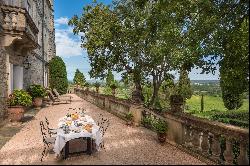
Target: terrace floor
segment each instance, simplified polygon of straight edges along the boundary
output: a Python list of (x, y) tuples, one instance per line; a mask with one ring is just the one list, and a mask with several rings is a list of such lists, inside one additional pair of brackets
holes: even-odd
[[(163, 145), (158, 143), (156, 133), (153, 132), (143, 127), (128, 127), (124, 121), (110, 113), (105, 111), (90, 103), (80, 98), (74, 94), (69, 94), (73, 96), (73, 102), (70, 104), (63, 104), (51, 106), (42, 109), (37, 113), (35, 115), (33, 119), (28, 122), (19, 130), (17, 132), (0, 150), (0, 164), (57, 164), (64, 165), (68, 164), (89, 165), (120, 165), (157, 164), (186, 165), (207, 164), (184, 152), (172, 145), (167, 143)], [(84, 154), (80, 156), (71, 157), (66, 160), (58, 160), (53, 153), (49, 153), (44, 159), (42, 163), (40, 161), (41, 154), (43, 150), (43, 145), (39, 122), (46, 116), (50, 122), (52, 127), (56, 128), (59, 119), (65, 115), (69, 107), (84, 107), (88, 115), (92, 116), (95, 121), (100, 112), (110, 119), (111, 124), (104, 137), (105, 141), (105, 148), (98, 152), (96, 152), (90, 156)]]

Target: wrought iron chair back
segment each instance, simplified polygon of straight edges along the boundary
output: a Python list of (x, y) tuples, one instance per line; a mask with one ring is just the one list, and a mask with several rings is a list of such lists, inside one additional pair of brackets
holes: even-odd
[(98, 117), (97, 122), (97, 124), (99, 127), (102, 122), (104, 118), (103, 114), (99, 114)]
[(44, 145), (44, 150), (43, 148), (42, 156), (40, 160), (42, 163), (42, 160), (45, 154), (47, 148), (49, 148), (49, 144), (50, 145), (54, 143), (54, 141), (53, 139), (50, 139), (53, 137), (48, 137), (46, 133), (47, 133), (46, 130), (45, 126), (44, 125), (43, 121), (40, 121), (40, 127), (43, 141)]
[(46, 116), (45, 119), (46, 129), (48, 133), (50, 136), (51, 138), (52, 134), (56, 134), (56, 132), (57, 134), (56, 129), (50, 128), (49, 125), (49, 120), (47, 118)]
[(40, 121), (40, 125), (41, 133), (43, 138), (43, 142), (46, 144), (48, 144), (46, 140), (47, 136), (46, 131), (46, 129), (43, 123), (43, 121)]
[[(97, 124), (100, 128), (99, 129), (101, 133), (102, 137), (103, 138), (110, 124), (110, 123), (109, 119), (108, 119), (102, 116), (104, 115), (101, 114), (99, 115), (101, 118), (99, 122), (97, 122)], [(100, 145), (100, 147), (105, 149), (104, 144), (104, 140), (103, 140)]]
[(100, 130), (102, 134), (102, 138), (103, 137), (107, 130), (110, 124), (109, 119), (103, 118), (102, 119), (102, 120), (99, 126), (100, 126)]

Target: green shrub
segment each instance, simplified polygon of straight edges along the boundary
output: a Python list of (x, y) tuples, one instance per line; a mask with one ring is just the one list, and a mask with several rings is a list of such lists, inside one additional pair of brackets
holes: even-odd
[(106, 86), (103, 91), (104, 94), (107, 95), (112, 95), (112, 89), (110, 87)]
[(216, 120), (220, 118), (224, 118), (239, 119), (245, 121), (249, 121), (249, 113), (250, 112), (246, 111), (242, 110), (244, 111), (234, 111), (220, 112), (216, 113), (210, 117), (214, 120)]
[(125, 116), (126, 119), (130, 121), (132, 120), (133, 116), (131, 112), (128, 112)]
[(47, 94), (45, 88), (40, 85), (32, 84), (34, 85), (30, 85), (28, 89), (29, 94), (31, 95), (33, 99), (37, 97), (45, 97)]
[(225, 112), (219, 112), (212, 115), (210, 117), (211, 120), (217, 120), (217, 121), (233, 125), (241, 127), (245, 127), (248, 128), (249, 126), (249, 112), (245, 111), (229, 111)]
[(237, 119), (223, 118), (219, 118), (217, 121), (233, 125), (246, 128), (249, 128), (249, 122), (243, 121)]
[(32, 104), (32, 97), (28, 94), (29, 93), (23, 90), (14, 90), (14, 92), (9, 96), (8, 101), (7, 101), (10, 106), (31, 106)]
[(111, 89), (115, 89), (119, 87), (118, 86), (116, 83), (112, 83), (110, 86)]
[(159, 120), (155, 119), (152, 124), (154, 129), (157, 133), (166, 133), (166, 132), (168, 128), (168, 126), (166, 122), (162, 120)]
[(152, 118), (149, 116), (145, 116), (147, 117), (143, 117), (142, 122), (142, 124), (146, 127), (151, 127), (152, 123)]
[(67, 93), (68, 84), (66, 68), (65, 64), (60, 56), (56, 56), (52, 58), (49, 63), (49, 68), (50, 76), (49, 74), (50, 80), (50, 88), (53, 89), (57, 89), (57, 90), (60, 94), (64, 94)]
[(94, 85), (97, 89), (98, 88), (102, 85), (98, 82), (95, 82)]

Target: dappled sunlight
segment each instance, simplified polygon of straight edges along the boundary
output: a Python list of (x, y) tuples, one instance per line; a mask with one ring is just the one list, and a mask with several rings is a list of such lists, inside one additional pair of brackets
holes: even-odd
[[(1, 164), (76, 164), (150, 164), (159, 163), (172, 164), (185, 163), (189, 164), (198, 163), (203, 164), (202, 162), (168, 144), (160, 145), (157, 141), (155, 133), (142, 127), (128, 127), (125, 122), (112, 114), (103, 110), (84, 100), (80, 102), (75, 102), (68, 105), (56, 105), (41, 109), (36, 115), (34, 119), (29, 122), (14, 136), (10, 139), (0, 151)], [(58, 120), (68, 112), (73, 113), (73, 110), (68, 111), (69, 108), (78, 108), (83, 107), (87, 110), (87, 114), (93, 117), (97, 117), (101, 113), (106, 117), (110, 119), (111, 124), (104, 136), (104, 149), (94, 153), (90, 156), (85, 154), (78, 156), (73, 156), (66, 160), (59, 160), (55, 158), (55, 154), (48, 153), (44, 159), (43, 163), (39, 162), (43, 148), (42, 135), (41, 137), (39, 122), (41, 120), (46, 116), (51, 123), (51, 127), (57, 127)], [(80, 100), (76, 95), (72, 95), (76, 100)], [(155, 157), (157, 156), (161, 156), (161, 158)]]

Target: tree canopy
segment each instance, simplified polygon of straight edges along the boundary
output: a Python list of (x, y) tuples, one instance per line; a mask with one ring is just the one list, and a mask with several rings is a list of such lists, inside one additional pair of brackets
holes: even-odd
[(66, 66), (64, 62), (61, 57), (57, 56), (56, 56), (52, 58), (49, 63), (49, 78), (50, 88), (54, 89), (55, 87), (60, 94), (64, 94), (67, 93), (68, 83), (67, 77)]
[[(132, 76), (135, 89), (132, 96), (135, 101), (143, 101), (142, 87), (145, 82), (151, 82), (153, 90), (151, 98), (151, 106), (157, 101), (158, 92), (163, 82), (169, 78), (170, 72), (174, 70), (180, 71), (188, 82), (188, 74), (194, 66), (202, 68), (202, 73), (214, 72), (218, 64), (220, 68), (222, 92), (225, 94), (230, 92), (235, 95), (224, 95), (224, 98), (231, 98), (228, 96), (240, 96), (247, 88), (245, 87), (249, 84), (248, 55), (248, 34), (249, 6), (247, 0), (233, 1), (226, 1), (206, 0), (202, 1), (164, 0), (116, 0), (110, 7), (100, 3), (95, 2), (91, 5), (85, 6), (81, 16), (76, 15), (69, 21), (69, 25), (73, 25), (73, 32), (76, 34), (83, 33), (82, 40), (82, 47), (86, 48), (88, 53), (88, 57), (90, 61), (91, 69), (89, 73), (91, 77), (98, 77), (103, 78), (108, 75), (109, 71), (113, 71), (120, 72), (124, 75)], [(187, 98), (191, 95), (185, 90), (180, 92)], [(245, 84), (236, 91), (232, 90), (238, 88), (241, 83)]]
[(74, 84), (78, 85), (83, 86), (85, 85), (86, 81), (85, 77), (83, 73), (78, 70), (80, 69), (76, 69), (76, 70), (73, 80)]

